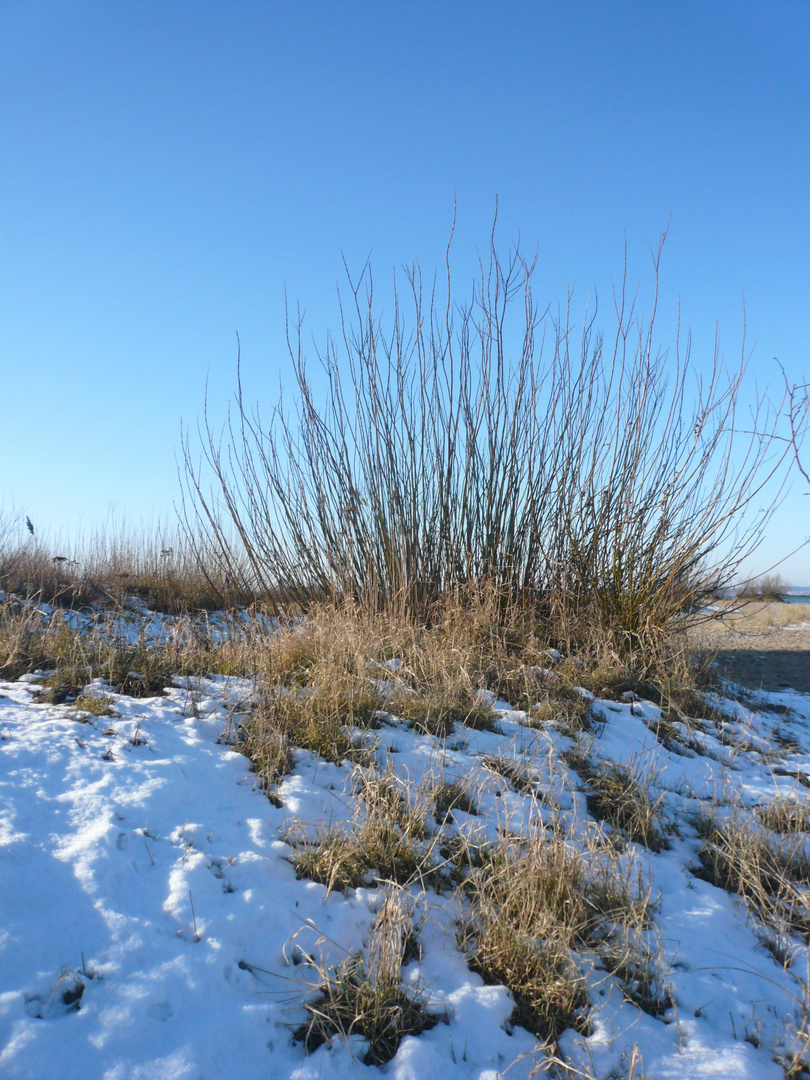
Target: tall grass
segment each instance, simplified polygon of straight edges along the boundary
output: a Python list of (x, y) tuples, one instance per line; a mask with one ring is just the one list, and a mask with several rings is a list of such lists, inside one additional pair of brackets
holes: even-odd
[(673, 615), (727, 584), (762, 536), (769, 514), (745, 514), (786, 462), (786, 444), (775, 441), (776, 413), (760, 400), (746, 401), (745, 362), (727, 370), (717, 349), (707, 371), (692, 365), (689, 342), (676, 337), (672, 353), (658, 347), (655, 331), (661, 246), (653, 257), (653, 306), (647, 320), (640, 314), (625, 271), (614, 293), (612, 330), (600, 329), (595, 310), (576, 322), (570, 294), (561, 314), (540, 313), (532, 292), (533, 265), (515, 248), (502, 260), (493, 239), (467, 301), (457, 300), (446, 255), (446, 285), (425, 284), (418, 262), (395, 284), (393, 313), (386, 323), (376, 310), (371, 270), (348, 282), (340, 334), (315, 355), (325, 389), (321, 396), (311, 379), (300, 319), (287, 325), (295, 410), (274, 406), (268, 423), (244, 400), (240, 372), (235, 400), (222, 433), (205, 414), (201, 464), (185, 439), (186, 526), (244, 588), (258, 587), (275, 611), (306, 608), (315, 600), (349, 598), (378, 609), (399, 606), (424, 618), (442, 596), (469, 593), (485, 580), (506, 598), (608, 628), (623, 648), (658, 642)]
[(208, 611), (254, 601), (255, 593), (241, 593), (218, 562), (208, 557), (199, 543), (193, 545), (177, 524), (158, 523), (154, 528), (132, 528), (124, 524), (96, 531), (88, 537), (68, 542), (36, 532), (30, 533), (21, 517), (8, 514), (0, 519), (0, 590), (46, 603), (72, 607), (87, 607), (96, 603), (119, 606), (139, 597), (154, 610), (174, 614)]

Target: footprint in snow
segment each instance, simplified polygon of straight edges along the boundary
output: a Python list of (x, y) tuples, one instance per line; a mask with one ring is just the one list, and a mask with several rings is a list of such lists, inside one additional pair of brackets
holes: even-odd
[(161, 1022), (166, 1022), (173, 1014), (173, 1010), (168, 1001), (162, 1001), (154, 1004), (148, 1007), (146, 1011), (148, 1016), (153, 1019), (157, 1020)]

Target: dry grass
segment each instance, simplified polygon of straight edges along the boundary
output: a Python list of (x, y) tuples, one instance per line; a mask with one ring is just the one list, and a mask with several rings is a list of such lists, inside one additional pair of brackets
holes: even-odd
[(716, 636), (732, 630), (742, 633), (759, 631), (774, 627), (792, 626), (810, 622), (810, 604), (804, 604), (753, 599), (744, 602), (736, 601), (719, 601), (715, 604), (720, 616), (705, 624), (701, 623), (703, 634), (707, 629)]
[(441, 779), (430, 785), (429, 790), (434, 802), (436, 820), (441, 824), (446, 821), (453, 811), (457, 811), (471, 815), (477, 815), (479, 811), (476, 800), (468, 785), (464, 782)]
[(298, 850), (293, 859), (297, 875), (324, 883), (328, 892), (381, 882), (394, 882), (404, 886), (416, 882), (426, 885), (438, 883), (438, 861), (436, 855), (436, 837), (430, 837), (427, 827), (433, 805), (426, 792), (418, 791), (413, 802), (405, 786), (391, 771), (381, 774), (376, 770), (359, 768), (354, 771), (355, 790), (359, 798), (353, 819), (347, 826), (333, 825), (320, 830), (314, 841), (308, 841), (301, 826), (292, 825), (286, 841)]
[(240, 746), (272, 783), (285, 771), (289, 748), (297, 746), (313, 750), (329, 760), (340, 761), (352, 757), (358, 747), (356, 729), (375, 725), (389, 713), (410, 722), (417, 730), (441, 737), (451, 735), (457, 725), (492, 728), (494, 714), (488, 702), (479, 694), (489, 656), (490, 641), (471, 641), (445, 611), (445, 618), (429, 626), (366, 611), (348, 605), (315, 607), (305, 620), (283, 622), (264, 642), (257, 658), (262, 698), (242, 727)]
[(252, 758), (277, 745), (304, 748), (315, 752), (325, 759), (338, 763), (344, 760), (355, 758), (365, 742), (351, 730), (355, 727), (367, 727), (372, 721), (380, 704), (369, 688), (359, 685), (350, 678), (337, 678), (330, 682), (316, 682), (302, 687), (294, 683), (264, 687), (260, 701), (243, 725), (240, 749)]
[(88, 609), (97, 603), (124, 609), (134, 598), (143, 601), (153, 610), (170, 614), (184, 614), (215, 610), (255, 601), (255, 595), (237, 591), (216, 561), (191, 537), (183, 535), (178, 529), (159, 526), (152, 532), (136, 531), (123, 527), (114, 532), (98, 532), (85, 541), (68, 544), (29, 534), (18, 520), (9, 524), (5, 543), (0, 550), (0, 589), (18, 596), (64, 607)]
[(785, 1080), (806, 1080), (810, 1074), (810, 989), (805, 982), (801, 982), (801, 998), (795, 1002), (795, 1019), (788, 1027), (782, 1052), (775, 1055), (776, 1059), (784, 1070)]
[(649, 924), (651, 905), (648, 887), (609, 851), (593, 842), (583, 850), (556, 833), (542, 828), (529, 838), (505, 837), (499, 845), (478, 854), (463, 886), (468, 905), (460, 931), (461, 944), (472, 967), (488, 982), (507, 985), (516, 1000), (513, 1021), (526, 1027), (541, 1040), (554, 1041), (567, 1026), (583, 1032), (588, 1030), (588, 1002), (584, 975), (575, 961), (574, 950), (583, 946), (596, 952), (608, 972), (616, 977), (628, 997), (650, 1008), (662, 1001), (663, 981), (643, 941), (643, 931)]
[(550, 722), (571, 735), (588, 726), (591, 702), (588, 691), (619, 697), (630, 689), (676, 708), (675, 701), (685, 708), (699, 701), (694, 670), (669, 650), (653, 657), (619, 656), (597, 628), (580, 646), (583, 656), (552, 660), (549, 645), (555, 641), (553, 624), (516, 606), (505, 605), (494, 589), (483, 589), (469, 596), (438, 604), (427, 623), (399, 614), (374, 612), (349, 604), (314, 606), (305, 619), (282, 621), (277, 632), (265, 638), (256, 656), (262, 699), (243, 726), (241, 747), (272, 782), (287, 769), (289, 747), (306, 747), (335, 762), (351, 757), (356, 747), (356, 729), (375, 725), (388, 714), (409, 722), (419, 732), (445, 739), (462, 727), (497, 729), (490, 701), (492, 692), (528, 709), (528, 723), (538, 727)]
[(588, 790), (586, 798), (589, 811), (596, 820), (605, 821), (633, 841), (642, 845), (657, 853), (669, 846), (665, 833), (662, 819), (663, 795), (652, 796), (652, 776), (643, 774), (635, 760), (622, 764), (604, 760), (594, 763), (586, 755), (572, 754), (567, 760), (587, 784)]
[(545, 794), (541, 789), (541, 779), (538, 768), (524, 758), (485, 755), (480, 758), (480, 763), (485, 769), (506, 779), (517, 792), (539, 798), (545, 798)]
[(316, 996), (303, 1002), (309, 1018), (295, 1030), (294, 1039), (303, 1043), (310, 1053), (334, 1037), (345, 1039), (359, 1034), (368, 1042), (368, 1048), (362, 1059), (365, 1064), (383, 1066), (395, 1055), (403, 1038), (433, 1027), (440, 1018), (428, 1012), (424, 990), (421, 986), (404, 988), (401, 975), (402, 967), (412, 947), (414, 932), (411, 901), (399, 890), (389, 888), (372, 927), (365, 953), (352, 953), (339, 965), (330, 969), (318, 963), (311, 956), (306, 959), (317, 970)]
[(49, 612), (36, 605), (6, 599), (0, 602), (0, 678), (13, 680), (31, 672), (42, 672), (43, 699), (58, 703), (76, 699), (93, 679), (103, 678), (114, 691), (138, 697), (160, 695), (175, 676), (205, 674), (247, 675), (255, 668), (258, 644), (247, 636), (222, 634), (216, 641), (188, 619), (169, 628), (161, 640), (131, 642), (119, 636), (115, 624), (99, 613), (74, 624), (67, 621), (63, 609)]
[(76, 699), (74, 703), (74, 708), (80, 711), (89, 713), (95, 716), (115, 716), (113, 697), (107, 694), (90, 691), (83, 691)]
[(793, 794), (775, 797), (757, 809), (757, 815), (764, 826), (774, 832), (780, 834), (810, 833), (810, 797), (797, 792)]
[(729, 821), (721, 822), (711, 813), (700, 816), (695, 822), (704, 841), (697, 854), (702, 866), (701, 875), (714, 884), (743, 897), (752, 913), (767, 927), (775, 932), (779, 942), (794, 932), (810, 941), (810, 858), (802, 835), (776, 836), (762, 825), (755, 815), (739, 809)]
[[(576, 1067), (562, 1058), (551, 1048), (547, 1048), (547, 1052), (539, 1067), (538, 1076), (547, 1075), (553, 1080), (599, 1080), (591, 1063)], [(637, 1043), (622, 1054), (618, 1066), (609, 1075), (607, 1080), (651, 1080), (644, 1071), (643, 1057)]]

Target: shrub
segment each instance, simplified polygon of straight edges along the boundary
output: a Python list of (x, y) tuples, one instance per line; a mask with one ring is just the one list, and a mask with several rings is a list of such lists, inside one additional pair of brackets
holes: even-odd
[(532, 293), (533, 265), (516, 249), (502, 260), (493, 242), (468, 301), (457, 301), (447, 260), (447, 292), (424, 292), (419, 264), (407, 271), (404, 290), (395, 283), (394, 314), (386, 328), (376, 313), (370, 269), (350, 285), (341, 336), (316, 355), (327, 385), (322, 401), (311, 383), (300, 320), (287, 331), (297, 410), (274, 407), (269, 425), (244, 400), (240, 371), (234, 411), (221, 436), (207, 418), (202, 430), (206, 473), (185, 441), (186, 527), (245, 590), (258, 588), (275, 611), (307, 608), (315, 599), (352, 599), (372, 608), (398, 606), (427, 618), (437, 600), (489, 582), (501, 596), (551, 613), (570, 613), (609, 632), (622, 651), (658, 642), (671, 618), (725, 585), (761, 536), (769, 515), (742, 516), (788, 455), (789, 444), (773, 441), (773, 414), (755, 404), (753, 422), (737, 423), (744, 387), (744, 364), (729, 374), (719, 359), (696, 379), (689, 352), (676, 337), (674, 358), (656, 345), (655, 326), (660, 248), (654, 258), (653, 312), (646, 323), (638, 314), (625, 272), (614, 297), (616, 322), (609, 334), (596, 327), (596, 313), (587, 312), (580, 328), (575, 327), (570, 295), (561, 318), (539, 311)]
[(737, 590), (736, 595), (739, 599), (753, 599), (774, 602), (783, 602), (788, 586), (778, 574), (770, 574), (746, 583), (743, 587)]

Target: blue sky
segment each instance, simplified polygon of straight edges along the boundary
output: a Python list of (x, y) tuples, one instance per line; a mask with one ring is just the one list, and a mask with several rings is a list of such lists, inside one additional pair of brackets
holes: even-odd
[[(810, 6), (802, 2), (680, 2), (420, 3), (82, 2), (0, 1), (0, 387), (0, 498), (52, 533), (88, 532), (115, 513), (135, 522), (169, 516), (178, 493), (176, 466), (181, 422), (196, 424), (208, 376), (212, 408), (221, 413), (235, 382), (236, 332), (240, 334), (247, 396), (270, 405), (285, 374), (284, 291), (307, 310), (307, 328), (318, 341), (336, 324), (335, 288), (342, 275), (341, 252), (358, 271), (369, 254), (379, 279), (416, 256), (428, 270), (441, 260), (457, 196), (454, 266), (461, 296), (469, 292), (476, 247), (487, 243), (496, 195), (500, 204), (498, 237), (538, 250), (537, 298), (557, 304), (572, 283), (581, 306), (595, 288), (604, 299), (621, 268), (627, 238), (631, 277), (649, 281), (649, 245), (671, 221), (662, 269), (659, 343), (672, 344), (679, 300), (698, 366), (710, 360), (718, 321), (722, 351), (732, 361), (741, 353), (744, 295), (752, 374), (761, 386), (778, 383), (777, 356), (794, 382), (810, 378), (806, 322), (810, 281)], [(810, 535), (810, 500), (797, 485), (775, 522), (755, 569), (763, 569)], [(807, 549), (781, 569), (793, 582), (810, 582)]]

